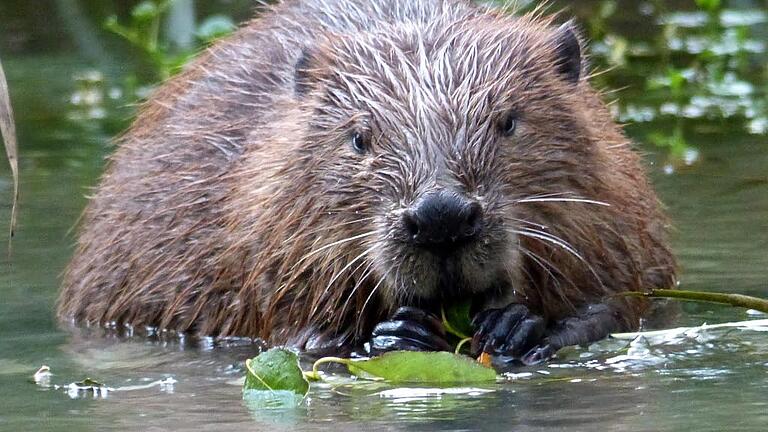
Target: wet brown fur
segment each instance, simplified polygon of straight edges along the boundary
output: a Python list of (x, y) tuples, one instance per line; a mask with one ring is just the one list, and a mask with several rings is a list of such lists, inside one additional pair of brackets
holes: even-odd
[[(488, 261), (496, 254), (510, 261), (493, 264), (507, 284), (473, 294), (470, 286), (464, 294), (520, 301), (549, 320), (567, 317), (586, 304), (605, 300), (617, 305), (623, 328), (636, 328), (645, 303), (610, 297), (612, 293), (673, 285), (675, 265), (665, 240), (666, 223), (637, 155), (586, 79), (570, 84), (555, 73), (552, 19), (533, 15), (513, 17), (459, 0), (309, 0), (287, 1), (268, 10), (227, 39), (215, 45), (184, 71), (156, 91), (123, 137), (85, 213), (75, 254), (66, 272), (58, 310), (62, 320), (152, 326), (207, 335), (260, 337), (272, 343), (291, 343), (302, 347), (361, 342), (397, 306), (435, 295), (406, 280), (421, 269), (398, 247), (391, 210), (408, 206), (427, 190), (448, 185), (480, 198), (502, 252), (477, 249), (476, 259)], [(520, 132), (512, 144), (492, 137), (497, 112), (511, 106), (521, 111)], [(371, 123), (374, 131), (374, 154), (364, 157), (353, 154), (346, 143), (350, 125)], [(296, 61), (309, 51), (307, 95), (296, 95)], [(567, 247), (519, 233), (529, 228), (540, 229), (567, 242)], [(425, 58), (431, 82), (418, 69)], [(536, 198), (576, 198), (572, 201), (540, 201)], [(413, 68), (404, 79), (403, 64)], [(427, 270), (422, 284), (431, 286)]]

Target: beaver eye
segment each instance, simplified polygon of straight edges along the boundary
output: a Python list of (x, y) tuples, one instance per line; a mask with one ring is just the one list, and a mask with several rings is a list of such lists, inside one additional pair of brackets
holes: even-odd
[(499, 129), (502, 135), (507, 136), (512, 136), (515, 132), (517, 124), (518, 117), (516, 113), (507, 113), (501, 120), (499, 124)]
[(355, 152), (359, 154), (364, 154), (368, 149), (370, 144), (369, 139), (367, 135), (359, 131), (355, 131), (352, 135), (351, 140), (351, 144)]

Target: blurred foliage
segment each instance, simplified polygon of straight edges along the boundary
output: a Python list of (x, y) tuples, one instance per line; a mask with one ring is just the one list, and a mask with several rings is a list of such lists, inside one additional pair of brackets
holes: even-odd
[[(768, 7), (756, 0), (733, 1), (723, 0), (584, 0), (576, 1), (552, 0), (544, 6), (549, 12), (561, 12), (561, 19), (575, 17), (589, 43), (590, 61), (595, 72), (590, 80), (604, 91), (616, 118), (625, 124), (633, 137), (656, 146), (669, 156), (669, 168), (674, 169), (696, 162), (699, 154), (694, 138), (700, 133), (724, 134), (724, 144), (729, 133), (765, 134), (768, 130), (768, 72), (766, 51), (768, 42)], [(52, 52), (60, 53), (62, 34), (68, 34), (78, 53), (88, 58), (90, 66), (72, 75), (74, 85), (68, 118), (89, 127), (100, 123), (103, 132), (119, 131), (126, 126), (136, 103), (146, 98), (153, 86), (173, 75), (207, 44), (233, 31), (235, 23), (252, 15), (253, 0), (73, 0), (41, 0), (56, 10), (31, 14), (35, 9), (25, 3), (15, 2), (21, 9), (0, 3), (5, 28), (0, 28), (0, 48), (22, 51), (34, 47), (57, 47)], [(193, 9), (190, 23), (182, 30), (193, 42), (188, 45), (173, 44), (171, 30), (178, 33), (179, 27), (169, 25), (175, 7), (183, 3)], [(520, 0), (515, 4), (523, 11), (541, 7), (542, 2)], [(42, 25), (42, 17), (58, 16), (62, 23), (49, 26)], [(35, 38), (47, 37), (45, 44)]]
[[(618, 98), (618, 103), (612, 105), (616, 118), (625, 123), (640, 124), (652, 121), (661, 127), (643, 132), (644, 140), (664, 150), (669, 156), (669, 170), (697, 162), (699, 152), (688, 138), (692, 128), (713, 127), (725, 120), (741, 122), (749, 133), (765, 133), (768, 128), (768, 109), (765, 99), (765, 70), (760, 70), (765, 58), (765, 34), (755, 34), (758, 27), (766, 22), (766, 12), (762, 9), (728, 9), (725, 0), (697, 0), (686, 5), (662, 0), (619, 2), (615, 0), (566, 3), (554, 1), (547, 6), (555, 11), (567, 8), (566, 15), (574, 14), (579, 18), (591, 46), (591, 60), (598, 71), (610, 69), (610, 73), (595, 74), (593, 81), (601, 89), (626, 88), (608, 96)], [(188, 51), (174, 52), (164, 45), (159, 31), (161, 19), (172, 0), (142, 1), (134, 7), (129, 21), (121, 25), (114, 16), (107, 21), (107, 27), (137, 48), (153, 67), (159, 80), (165, 79), (180, 69), (193, 53)], [(204, 19), (195, 32), (198, 48), (233, 30), (233, 20), (222, 15), (215, 15)], [(521, 10), (540, 7), (540, 2), (519, 2)], [(625, 26), (626, 21), (633, 21), (632, 26)]]
[(110, 16), (105, 23), (105, 27), (131, 44), (152, 66), (158, 80), (165, 80), (178, 71), (191, 59), (199, 48), (212, 42), (221, 37), (225, 36), (234, 30), (235, 25), (232, 19), (223, 15), (214, 15), (206, 17), (198, 26), (194, 33), (199, 44), (195, 49), (187, 50), (173, 50), (168, 43), (163, 43), (160, 33), (161, 21), (174, 0), (145, 0), (133, 7), (130, 18), (126, 23), (120, 23), (116, 15)]
[(619, 97), (619, 103), (612, 105), (620, 121), (634, 125), (653, 122), (655, 128), (644, 132), (645, 140), (666, 151), (669, 156), (667, 171), (697, 162), (699, 153), (688, 137), (696, 132), (712, 132), (729, 130), (737, 123), (746, 133), (765, 134), (768, 130), (768, 106), (766, 102), (768, 70), (764, 68), (766, 56), (766, 10), (755, 5), (741, 3), (738, 8), (728, 8), (728, 2), (717, 0), (696, 0), (694, 4), (656, 0), (641, 2), (604, 1), (597, 2), (591, 11), (574, 9), (581, 14), (588, 37), (592, 42), (593, 61), (599, 70), (609, 68), (612, 72), (594, 77), (594, 82), (601, 88), (626, 88), (611, 97)]

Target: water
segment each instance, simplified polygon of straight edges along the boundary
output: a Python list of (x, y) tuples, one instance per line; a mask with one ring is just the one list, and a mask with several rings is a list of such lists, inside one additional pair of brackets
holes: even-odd
[[(69, 232), (85, 203), (86, 187), (94, 185), (110, 147), (107, 140), (122, 129), (130, 115), (125, 77), (136, 68), (123, 46), (101, 34), (98, 24), (110, 10), (109, 2), (49, 2), (51, 7), (28, 8), (31, 3), (6, 1), (0, 7), (0, 49), (12, 91), (21, 145), (22, 203), (12, 257), (0, 256), (0, 430), (210, 430), (215, 429), (336, 430), (578, 430), (593, 431), (726, 430), (763, 431), (768, 423), (768, 342), (762, 328), (705, 330), (681, 336), (633, 341), (608, 340), (584, 349), (569, 349), (550, 365), (521, 370), (502, 385), (468, 389), (393, 388), (376, 383), (350, 385), (346, 380), (314, 386), (307, 404), (293, 410), (251, 410), (242, 403), (238, 380), (243, 374), (242, 360), (255, 353), (254, 346), (213, 347), (205, 341), (194, 348), (175, 338), (98, 337), (60, 328), (52, 317), (59, 275), (67, 260), (73, 239)], [(620, 13), (610, 11), (610, 2), (578, 2), (573, 9), (589, 32), (614, 42), (593, 44), (599, 60), (619, 67), (597, 81), (612, 88), (628, 85), (616, 107), (634, 139), (644, 144), (655, 183), (675, 223), (674, 243), (683, 268), (683, 288), (768, 296), (768, 143), (762, 123), (766, 112), (766, 10), (749, 1), (729, 2), (727, 12), (717, 14), (725, 29), (707, 30), (712, 21), (706, 13), (693, 13), (689, 4), (661, 2), (622, 2)], [(669, 86), (647, 90), (643, 83), (646, 77), (657, 74), (662, 82), (669, 67), (703, 61), (696, 53), (702, 40), (720, 50), (711, 64), (736, 72), (735, 78), (712, 72), (712, 78), (686, 88), (696, 94), (681, 94)], [(685, 304), (676, 326), (766, 318), (742, 310), (702, 304)], [(31, 383), (32, 374), (44, 363), (52, 368), (51, 384), (65, 385), (91, 376), (115, 390), (98, 394), (49, 388)], [(69, 13), (82, 13), (102, 45), (87, 45), (88, 38), (62, 37), (54, 29), (66, 29), (66, 5)], [(6, 164), (0, 164), (0, 211), (7, 216), (11, 184)], [(670, 137), (679, 129), (685, 142), (658, 149), (659, 134)], [(248, 5), (217, 2), (211, 10), (234, 8), (241, 17)], [(628, 41), (631, 58), (622, 65), (620, 37)], [(656, 35), (666, 30), (672, 34), (661, 41)]]

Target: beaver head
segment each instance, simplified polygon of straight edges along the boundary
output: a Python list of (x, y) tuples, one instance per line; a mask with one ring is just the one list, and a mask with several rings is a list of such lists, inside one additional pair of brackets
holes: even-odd
[(314, 199), (332, 201), (329, 217), (344, 219), (344, 233), (360, 245), (357, 266), (375, 274), (379, 293), (392, 304), (419, 303), (483, 293), (506, 298), (521, 276), (521, 250), (518, 238), (523, 232), (534, 235), (537, 231), (517, 208), (527, 199), (574, 192), (569, 173), (587, 147), (577, 126), (572, 94), (578, 91), (582, 65), (579, 42), (570, 23), (557, 27), (517, 18), (484, 16), (473, 21), (454, 23), (444, 28), (411, 26), (379, 32), (329, 38), (322, 46), (305, 50), (297, 65), (295, 93), (309, 121), (296, 151), (311, 154), (312, 174), (322, 190)]

